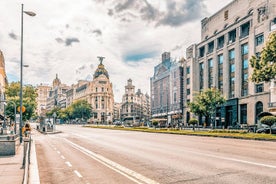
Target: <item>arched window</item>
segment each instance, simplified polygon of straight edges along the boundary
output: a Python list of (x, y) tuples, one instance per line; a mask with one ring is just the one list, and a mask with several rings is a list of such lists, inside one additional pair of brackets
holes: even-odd
[(256, 103), (255, 108), (255, 113), (256, 111), (255, 118), (255, 123), (257, 123), (257, 117), (262, 111), (263, 113), (263, 103), (259, 101), (259, 102)]

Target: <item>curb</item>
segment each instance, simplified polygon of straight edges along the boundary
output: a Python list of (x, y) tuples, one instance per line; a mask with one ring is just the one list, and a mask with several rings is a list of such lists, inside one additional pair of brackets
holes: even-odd
[(32, 184), (40, 184), (40, 179), (38, 169), (37, 159), (36, 152), (35, 144), (35, 140), (32, 140), (31, 147), (30, 159), (29, 172), (29, 183)]

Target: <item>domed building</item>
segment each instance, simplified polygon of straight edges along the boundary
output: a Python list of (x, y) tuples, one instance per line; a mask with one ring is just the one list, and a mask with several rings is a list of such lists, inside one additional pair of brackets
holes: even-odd
[(102, 57), (98, 57), (100, 61), (100, 63), (97, 68), (93, 76), (93, 80), (91, 83), (90, 87), (91, 92), (90, 95), (89, 102), (92, 106), (93, 116), (92, 121), (95, 123), (101, 123), (105, 124), (107, 123), (111, 123), (113, 119), (113, 113), (114, 99), (113, 88), (112, 84), (109, 79), (109, 75), (102, 62), (104, 58)]
[(112, 122), (114, 114), (113, 113), (114, 99), (112, 83), (110, 81), (108, 72), (103, 64), (103, 57), (99, 57), (100, 63), (94, 73), (92, 81), (84, 80), (79, 80), (77, 84), (73, 85), (70, 90), (67, 91), (67, 104), (68, 106), (72, 103), (78, 100), (85, 100), (91, 105), (93, 113), (92, 117), (89, 121), (92, 123), (108, 124)]

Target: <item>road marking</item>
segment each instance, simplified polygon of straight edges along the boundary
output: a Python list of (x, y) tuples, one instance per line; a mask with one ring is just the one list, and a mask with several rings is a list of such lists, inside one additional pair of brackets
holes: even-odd
[(60, 154), (60, 151), (57, 151), (58, 154)]
[(65, 158), (62, 154), (61, 157), (62, 159), (66, 159)]
[(77, 176), (81, 178), (83, 176), (76, 170), (74, 170), (74, 172)]
[(70, 167), (72, 167), (71, 163), (67, 161), (68, 162), (64, 162)]
[(193, 153), (200, 155), (202, 155), (215, 158), (226, 160), (231, 161), (243, 163), (253, 165), (265, 167), (276, 169), (276, 166), (274, 165), (265, 164), (261, 163), (248, 161), (234, 158), (225, 157), (219, 156), (209, 154), (194, 152)]
[(157, 184), (159, 183), (138, 173), (123, 166), (104, 157), (89, 150), (70, 141), (64, 138), (64, 140), (71, 144), (71, 146), (85, 154), (90, 157), (104, 165), (122, 175), (135, 182), (136, 183), (140, 184), (144, 183), (151, 184)]

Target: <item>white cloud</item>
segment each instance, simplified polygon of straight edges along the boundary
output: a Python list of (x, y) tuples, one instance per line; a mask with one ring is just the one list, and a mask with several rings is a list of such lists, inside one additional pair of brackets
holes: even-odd
[[(120, 102), (127, 80), (131, 78), (136, 88), (149, 93), (149, 79), (153, 74), (154, 66), (160, 62), (160, 54), (165, 51), (171, 51), (172, 57), (179, 58), (185, 56), (185, 48), (200, 40), (200, 21), (207, 12), (214, 13), (221, 7), (226, 5), (230, 0), (225, 1), (215, 0), (186, 1), (180, 0), (126, 0), (122, 1), (112, 0), (82, 0), (77, 2), (72, 0), (57, 0), (40, 1), (26, 0), (22, 1), (14, 0), (1, 0), (0, 5), (0, 48), (4, 53), (7, 74), (19, 78), (20, 44), (21, 3), (24, 3), (24, 10), (31, 10), (38, 14), (34, 17), (24, 16), (24, 64), (28, 64), (30, 68), (24, 68), (24, 82), (36, 85), (42, 83), (51, 84), (57, 73), (62, 82), (70, 85), (93, 74), (99, 62), (97, 56), (105, 56), (104, 64), (108, 71), (114, 88), (115, 101)], [(137, 56), (145, 54), (144, 59), (132, 61), (125, 61), (127, 56)], [(194, 14), (188, 11), (200, 7), (201, 12)], [(185, 18), (181, 17), (187, 15)]]

